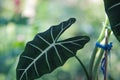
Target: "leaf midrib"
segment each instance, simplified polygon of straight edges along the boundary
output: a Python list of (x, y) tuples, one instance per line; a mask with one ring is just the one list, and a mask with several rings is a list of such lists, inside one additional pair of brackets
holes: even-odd
[(33, 60), (33, 63), (32, 61), (26, 69), (25, 69), (20, 78), (20, 80), (22, 79), (24, 75), (31, 66), (43, 55), (44, 55), (45, 51), (46, 52), (55, 45), (57, 44), (55, 43), (53, 43), (43, 51), (38, 57)]

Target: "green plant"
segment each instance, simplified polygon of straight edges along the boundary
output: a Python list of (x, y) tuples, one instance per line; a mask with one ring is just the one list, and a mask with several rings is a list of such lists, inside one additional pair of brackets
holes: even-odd
[[(101, 60), (105, 59), (104, 62), (104, 80), (107, 80), (107, 68), (108, 58), (108, 54), (110, 50), (108, 47), (109, 45), (109, 39), (112, 30), (119, 41), (120, 39), (120, 35), (119, 28), (120, 24), (119, 13), (120, 15), (119, 9), (120, 1), (118, 0), (104, 0), (105, 6), (105, 10), (108, 16), (106, 19), (106, 20), (100, 35), (97, 41), (97, 44), (98, 42), (100, 46), (103, 41), (103, 46), (106, 48), (102, 48), (100, 47), (95, 45), (90, 61), (89, 70), (89, 72), (81, 61), (76, 55), (77, 50), (83, 48), (84, 45), (89, 41), (89, 37), (85, 36), (80, 36), (72, 38), (66, 39), (67, 40), (58, 41), (58, 39), (63, 32), (75, 22), (75, 19), (73, 18), (69, 19), (69, 20), (62, 23), (58, 25), (54, 26), (53, 26), (48, 30), (45, 32), (37, 34), (33, 40), (27, 43), (27, 44), (23, 53), (21, 54), (19, 62), (16, 70), (17, 74), (17, 80), (33, 80), (39, 78), (43, 75), (51, 72), (58, 67), (63, 65), (69, 57), (74, 57), (79, 61), (83, 68), (86, 74), (88, 80), (98, 80), (98, 70)], [(111, 27), (109, 25), (109, 21), (110, 19), (110, 23)], [(98, 57), (96, 56), (98, 53)], [(109, 20), (108, 19), (109, 17)]]

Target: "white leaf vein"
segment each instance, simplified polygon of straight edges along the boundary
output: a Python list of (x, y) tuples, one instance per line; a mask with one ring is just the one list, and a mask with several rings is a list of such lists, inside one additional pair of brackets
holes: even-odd
[(31, 43), (27, 43), (30, 45), (35, 48), (41, 52), (44, 51), (42, 49)]
[(53, 28), (51, 28), (50, 33), (51, 33), (52, 41), (54, 42), (53, 32)]
[(73, 55), (75, 55), (74, 52), (69, 49), (63, 45), (61, 44), (59, 44), (59, 45), (68, 51)]
[(82, 46), (82, 45), (75, 43), (70, 43), (76, 45), (80, 47)]
[(39, 35), (37, 35), (37, 36), (49, 45), (51, 44), (41, 36)]
[(54, 47), (55, 51), (61, 63), (62, 65), (63, 63), (63, 62), (61, 58), (57, 49), (55, 45)]
[(120, 25), (120, 23), (119, 23), (114, 26), (115, 27), (116, 27)]
[(34, 59), (30, 57), (26, 56), (21, 56), (21, 57), (29, 59), (33, 61)]
[(84, 38), (80, 38), (82, 39), (78, 39), (70, 41), (58, 42), (58, 43), (62, 44), (69, 43), (73, 43), (79, 41), (85, 41), (87, 39)]
[(26, 76), (26, 80), (28, 80), (28, 76), (26, 71), (25, 76)]
[(38, 77), (39, 77), (39, 75), (36, 65), (36, 63), (34, 63), (34, 65), (35, 71)]
[(63, 28), (64, 24), (64, 23), (61, 24), (61, 28), (60, 32), (55, 39), (56, 42), (57, 40), (63, 31), (69, 26), (70, 26), (71, 22), (72, 21), (70, 21), (67, 26)]
[(45, 57), (47, 64), (49, 71), (51, 71), (51, 68), (48, 60), (47, 51), (45, 54)]
[(115, 4), (108, 8), (108, 10), (110, 10), (115, 7), (120, 6), (120, 2), (116, 4)]

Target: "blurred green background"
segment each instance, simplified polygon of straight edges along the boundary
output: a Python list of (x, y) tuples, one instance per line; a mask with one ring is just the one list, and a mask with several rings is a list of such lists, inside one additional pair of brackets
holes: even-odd
[[(23, 51), (26, 43), (31, 40), (32, 40), (36, 33), (42, 32), (46, 30), (50, 27), (50, 26), (59, 24), (61, 22), (70, 18), (70, 17), (74, 17), (77, 19), (76, 23), (69, 28), (61, 37), (61, 39), (69, 38), (70, 37), (80, 35), (86, 35), (90, 36), (91, 39), (89, 43), (81, 50), (77, 52), (77, 56), (81, 59), (88, 69), (88, 66), (90, 58), (92, 52), (96, 41), (99, 35), (102, 28), (103, 23), (105, 19), (105, 14), (103, 2), (102, 0), (0, 0), (0, 80), (16, 80), (16, 76), (15, 71), (19, 56)], [(47, 74), (43, 76), (39, 79), (37, 80), (84, 80), (85, 78), (85, 74), (77, 60), (75, 58), (71, 58), (64, 64), (65, 65), (56, 69), (56, 70), (49, 74)], [(120, 80), (120, 70), (119, 65), (120, 67), (120, 61), (119, 63), (120, 58), (119, 47), (120, 49), (119, 43), (114, 36), (113, 34), (110, 39), (111, 42), (112, 40), (114, 47), (113, 45), (109, 62), (109, 70), (108, 72), (109, 80)], [(99, 67), (99, 76), (100, 80), (103, 80), (103, 76), (101, 71)]]

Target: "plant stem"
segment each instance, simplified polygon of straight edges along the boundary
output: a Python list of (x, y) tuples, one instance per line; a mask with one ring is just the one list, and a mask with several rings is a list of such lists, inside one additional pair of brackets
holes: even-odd
[(101, 48), (100, 51), (98, 59), (96, 61), (95, 66), (93, 70), (93, 76), (92, 74), (93, 80), (95, 80), (96, 79), (97, 73), (98, 68), (102, 57), (104, 52), (103, 48), (102, 50)]
[[(92, 54), (90, 61), (89, 70), (90, 80), (92, 80), (92, 75), (93, 67), (96, 55), (97, 51), (98, 51), (98, 47), (95, 46), (95, 47)], [(104, 26), (100, 35), (97, 41), (97, 42), (101, 42), (104, 38), (105, 30), (105, 26)]]
[[(104, 50), (102, 49), (100, 49), (100, 53), (98, 58), (97, 59), (94, 67), (93, 74), (94, 75), (93, 80), (97, 79), (96, 78), (98, 68), (101, 60), (104, 53)], [(104, 80), (106, 80), (107, 76), (106, 78), (107, 70), (107, 58), (108, 50), (105, 50), (105, 62), (106, 60), (105, 65), (105, 71)], [(105, 45), (109, 44), (108, 43), (108, 40), (110, 36), (111, 32), (110, 29), (107, 33), (107, 36), (105, 40)], [(108, 30), (108, 29), (107, 28), (107, 30)]]
[[(93, 69), (93, 76), (95, 76), (93, 77), (93, 80), (95, 80), (97, 74), (97, 70), (98, 70), (99, 65), (102, 58), (104, 52), (104, 50), (102, 49), (100, 50), (100, 53), (98, 57), (95, 64), (94, 69)], [(105, 36), (105, 45), (107, 45), (108, 44), (108, 39), (109, 39), (111, 33), (111, 30), (110, 29), (106, 28), (107, 31), (106, 31), (106, 36)], [(107, 71), (107, 63), (105, 62), (105, 65), (106, 65), (105, 75)], [(107, 57), (107, 55), (106, 54), (108, 53), (108, 50), (105, 50), (105, 55)], [(106, 75), (103, 77), (106, 78)], [(109, 25), (107, 24), (106, 26)], [(107, 59), (107, 58), (104, 58)], [(106, 61), (108, 61), (106, 60)], [(106, 80), (106, 79), (105, 80)]]
[[(92, 80), (92, 76), (94, 63), (96, 55), (96, 54), (98, 51), (98, 47), (95, 46), (95, 47), (92, 54), (90, 61), (89, 70), (89, 80)], [(104, 38), (105, 30), (108, 25), (108, 18), (106, 18), (105, 25), (104, 25), (100, 35), (97, 41), (98, 42), (100, 43)]]
[(89, 68), (89, 80), (92, 80), (92, 74), (93, 66), (96, 54), (96, 53), (98, 50), (99, 49), (95, 46), (94, 50), (91, 57)]
[(75, 57), (81, 65), (86, 75), (87, 79), (88, 80), (89, 80), (89, 75), (85, 66), (79, 58), (75, 55)]

